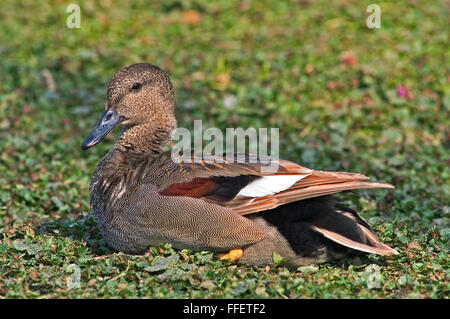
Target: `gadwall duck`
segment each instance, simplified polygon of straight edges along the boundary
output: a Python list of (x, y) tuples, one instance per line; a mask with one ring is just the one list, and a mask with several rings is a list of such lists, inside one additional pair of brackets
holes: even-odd
[(231, 161), (229, 157), (215, 155), (220, 162), (196, 158), (192, 163), (174, 161), (167, 147), (176, 128), (174, 90), (168, 74), (157, 66), (145, 62), (124, 67), (116, 74), (107, 87), (105, 109), (98, 123), (82, 143), (85, 150), (99, 143), (115, 126), (122, 124), (123, 128), (115, 145), (99, 162), (90, 185), (91, 205), (99, 228), (108, 246), (117, 251), (133, 254), (142, 254), (150, 247), (170, 242), (175, 249), (188, 249), (193, 251), (208, 250), (221, 254), (222, 258), (236, 259), (254, 266), (273, 265), (274, 256), (281, 255), (282, 264), (292, 268), (307, 264), (320, 263), (359, 253), (371, 253), (387, 255), (398, 253), (380, 241), (368, 224), (359, 217), (356, 212), (340, 204), (330, 194), (348, 190), (394, 187), (384, 183), (367, 182), (367, 177), (361, 174), (312, 170), (285, 160), (272, 160), (278, 164), (277, 172), (267, 173), (264, 169), (268, 162), (255, 155), (246, 155), (244, 162)]

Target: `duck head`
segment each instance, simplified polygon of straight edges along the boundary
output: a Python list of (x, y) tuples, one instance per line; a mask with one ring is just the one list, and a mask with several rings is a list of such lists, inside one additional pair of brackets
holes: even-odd
[[(127, 130), (134, 129), (134, 135), (142, 135), (151, 131), (151, 127), (157, 127), (160, 132), (162, 127), (167, 126), (167, 130), (173, 130), (172, 126), (176, 125), (174, 114), (175, 100), (173, 86), (167, 73), (158, 67), (148, 63), (138, 63), (126, 67), (120, 70), (113, 78), (108, 85), (106, 93), (106, 98), (105, 109), (98, 123), (84, 140), (81, 146), (85, 150), (97, 144), (115, 127), (120, 124), (124, 125)], [(141, 134), (135, 134), (140, 131)]]

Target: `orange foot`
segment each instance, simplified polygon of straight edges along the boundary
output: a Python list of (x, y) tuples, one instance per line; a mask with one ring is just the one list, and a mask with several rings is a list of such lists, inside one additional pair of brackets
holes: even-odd
[(243, 255), (243, 249), (232, 249), (227, 253), (219, 254), (220, 259), (227, 259), (233, 261), (234, 261), (242, 257)]

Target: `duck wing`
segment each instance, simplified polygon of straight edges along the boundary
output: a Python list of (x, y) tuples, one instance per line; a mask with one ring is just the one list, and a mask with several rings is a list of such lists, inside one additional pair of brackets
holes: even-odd
[[(342, 191), (360, 189), (395, 188), (390, 184), (367, 181), (368, 177), (361, 174), (344, 172), (330, 172), (310, 169), (289, 161), (248, 155), (240, 162), (232, 161), (224, 154), (219, 162), (198, 158), (190, 163), (173, 163), (172, 175), (178, 178), (172, 178), (170, 182), (162, 183), (158, 194), (165, 196), (172, 196), (193, 197), (228, 208), (240, 215), (245, 215), (272, 210), (281, 205), (337, 193)], [(332, 214), (327, 214), (325, 218), (315, 218), (310, 226), (312, 230), (339, 244), (356, 250), (384, 255), (395, 254), (396, 251), (379, 241), (377, 237), (368, 225), (356, 214), (345, 213), (341, 210), (332, 208)], [(356, 240), (344, 232), (338, 231), (336, 225), (341, 215), (345, 217), (345, 221), (357, 230), (351, 232), (358, 233), (362, 240)], [(268, 167), (277, 167), (277, 171), (270, 171)]]
[[(384, 183), (368, 182), (368, 177), (361, 174), (344, 172), (329, 172), (310, 169), (289, 161), (247, 154), (231, 154), (226, 153), (223, 155), (206, 158), (196, 157), (189, 163), (178, 163), (171, 162), (170, 170), (164, 169), (167, 173), (159, 179), (165, 181), (159, 184), (159, 194), (167, 196), (180, 196), (200, 198), (219, 205), (231, 208), (240, 215), (244, 215), (275, 208), (280, 205), (310, 198), (332, 194), (347, 190), (381, 188), (395, 188), (391, 185)], [(170, 159), (165, 158), (163, 162), (167, 163)], [(241, 161), (237, 161), (240, 157)]]

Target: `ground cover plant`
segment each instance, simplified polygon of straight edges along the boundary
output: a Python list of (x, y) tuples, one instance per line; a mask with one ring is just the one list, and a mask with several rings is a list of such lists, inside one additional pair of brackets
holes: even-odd
[[(366, 24), (368, 1), (202, 1), (188, 0), (117, 2), (107, 0), (98, 2), (78, 1), (81, 12), (80, 28), (67, 28), (67, 1), (1, 1), (0, 17), (0, 298), (392, 298), (449, 298), (450, 132), (450, 87), (448, 29), (449, 1), (385, 1), (377, 3), (381, 9), (381, 28), (371, 30)], [(294, 272), (282, 267), (252, 268), (239, 263), (222, 261), (210, 252), (175, 251), (168, 245), (152, 248), (142, 257), (113, 252), (105, 246), (90, 212), (88, 186), (97, 162), (113, 144), (117, 132), (89, 152), (81, 152), (80, 144), (97, 120), (103, 107), (105, 86), (116, 71), (126, 65), (143, 61), (157, 64), (170, 73), (177, 91), (177, 116), (179, 125), (191, 129), (195, 118), (212, 127), (280, 127), (280, 156), (314, 169), (362, 172), (377, 181), (392, 183), (397, 189), (342, 194), (343, 203), (355, 208), (374, 228), (381, 239), (401, 253), (387, 258), (374, 255), (338, 263), (302, 267)]]

